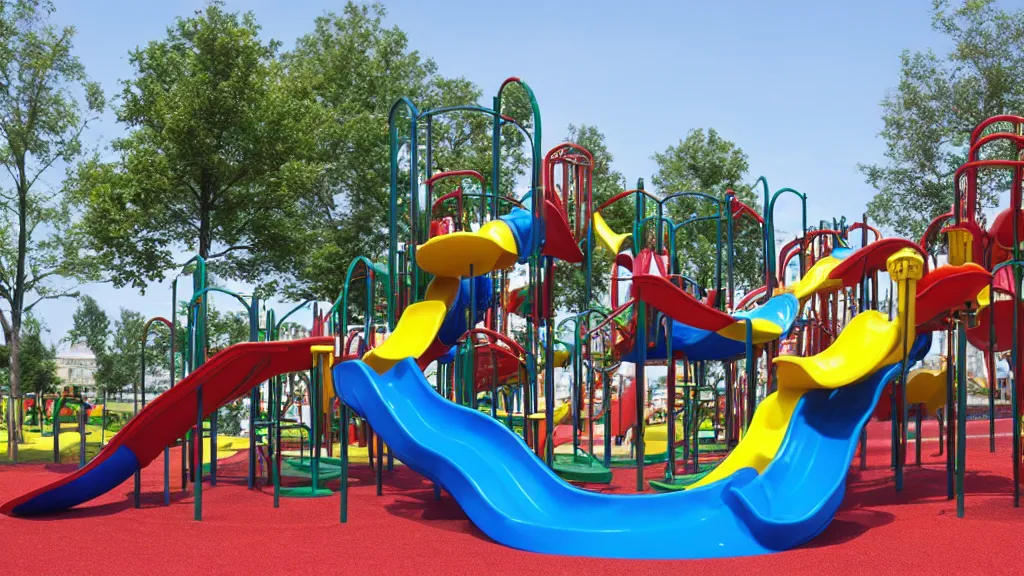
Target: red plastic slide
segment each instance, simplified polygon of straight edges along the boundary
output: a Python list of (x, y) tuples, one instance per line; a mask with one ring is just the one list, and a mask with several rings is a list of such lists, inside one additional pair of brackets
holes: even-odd
[[(612, 399), (610, 407), (612, 437), (622, 436), (636, 424), (636, 390), (635, 381), (629, 384), (618, 398)], [(562, 445), (572, 441), (572, 424), (563, 424), (556, 427), (553, 439), (554, 446)], [(598, 418), (594, 425), (595, 435), (594, 444), (603, 441), (603, 426)], [(580, 432), (581, 442), (586, 442), (587, 428), (585, 422)]]
[(32, 515), (56, 512), (88, 501), (114, 488), (157, 457), (165, 447), (181, 437), (197, 422), (197, 390), (202, 387), (204, 418), (223, 405), (241, 397), (255, 386), (277, 375), (309, 369), (312, 363), (311, 345), (333, 345), (333, 337), (318, 337), (299, 340), (236, 344), (217, 354), (187, 377), (151, 402), (115, 436), (105, 448), (83, 468), (57, 481), (32, 491), (3, 505), (0, 512), (9, 515)]

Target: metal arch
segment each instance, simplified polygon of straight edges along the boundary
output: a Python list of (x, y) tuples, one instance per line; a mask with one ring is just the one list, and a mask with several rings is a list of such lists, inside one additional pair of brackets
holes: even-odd
[(199, 298), (207, 293), (214, 292), (222, 293), (233, 297), (241, 303), (248, 313), (252, 313), (251, 306), (240, 295), (228, 289), (214, 286), (210, 287), (206, 287), (194, 293), (192, 298), (189, 302), (188, 307), (190, 311), (196, 304)]
[[(401, 97), (391, 107), (388, 118), (389, 131), (390, 194), (389, 227), (388, 284), (389, 303), (388, 312), (388, 327), (393, 328), (396, 321), (394, 308), (390, 304), (391, 294), (397, 293), (398, 271), (398, 216), (399, 212), (398, 201), (398, 166), (397, 157), (399, 148), (398, 135), (398, 128), (395, 122), (399, 110), (404, 106), (409, 114), (409, 127), (410, 159), (411, 173), (415, 174), (418, 163), (418, 135), (417, 122), (420, 112), (408, 97)], [(415, 251), (418, 240), (415, 236), (417, 229), (415, 216), (418, 212), (418, 178), (410, 177), (408, 193), (410, 202), (408, 206), (410, 221), (411, 248), (409, 253), (410, 263), (415, 267)]]
[(680, 191), (666, 196), (660, 200), (660, 204), (665, 205), (668, 201), (683, 197), (691, 197), (706, 200), (715, 203), (718, 207), (718, 213), (721, 214), (721, 206), (722, 200), (706, 193), (693, 191)]
[[(287, 318), (301, 309), (315, 302), (314, 300), (310, 299), (304, 301), (291, 309), (280, 318), (280, 320), (276, 320), (273, 324), (273, 337), (276, 338), (279, 333), (281, 327)], [(268, 326), (272, 323), (268, 322)]]
[[(765, 285), (771, 285), (771, 274), (773, 274), (777, 264), (777, 260), (775, 252), (774, 209), (776, 201), (785, 193), (791, 193), (801, 200), (802, 224), (801, 236), (805, 235), (807, 230), (807, 195), (787, 186), (778, 190), (769, 199), (767, 190), (765, 186), (765, 197), (766, 202), (764, 207), (765, 233)], [(803, 260), (801, 260), (801, 276), (806, 272)], [(766, 187), (768, 182), (764, 181)]]

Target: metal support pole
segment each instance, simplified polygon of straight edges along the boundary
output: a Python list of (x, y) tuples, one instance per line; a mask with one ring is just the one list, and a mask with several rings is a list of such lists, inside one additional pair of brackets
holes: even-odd
[(346, 523), (348, 515), (348, 460), (349, 456), (348, 445), (349, 441), (348, 434), (348, 422), (349, 418), (347, 405), (342, 402), (340, 408), (340, 440), (341, 444), (340, 451), (341, 466), (340, 475), (340, 488), (339, 486), (340, 500), (339, 519), (340, 523)]
[(193, 476), (194, 474), (194, 520), (198, 521), (202, 521), (202, 461), (203, 449), (202, 445), (203, 439), (203, 407), (202, 386), (200, 385), (196, 391), (197, 422), (196, 426)]
[(918, 405), (915, 415), (915, 466), (920, 467), (922, 463), (921, 459), (922, 429), (922, 410), (925, 405)]
[(964, 515), (964, 482), (966, 458), (966, 437), (967, 383), (966, 356), (967, 352), (966, 323), (962, 318), (958, 323), (957, 333), (958, 343), (957, 366), (957, 463), (956, 481), (957, 501), (957, 516), (961, 519)]
[(646, 400), (645, 373), (647, 350), (647, 324), (646, 319), (647, 313), (646, 306), (641, 300), (634, 304), (637, 308), (635, 346), (637, 361), (635, 371), (636, 401), (636, 421), (633, 441), (635, 446), (636, 462), (636, 489), (639, 493), (644, 490), (644, 479), (645, 445), (644, 441), (645, 425), (645, 408)]
[(953, 427), (954, 371), (952, 364), (954, 360), (952, 327), (946, 331), (947, 355), (947, 370), (946, 403), (944, 410), (945, 421), (946, 443), (947, 487), (947, 499), (954, 499), (954, 471), (955, 463), (954, 459), (955, 435)]
[(79, 456), (79, 468), (84, 468), (86, 463), (86, 426), (85, 407), (83, 402), (80, 402), (78, 408), (78, 421), (80, 437)]

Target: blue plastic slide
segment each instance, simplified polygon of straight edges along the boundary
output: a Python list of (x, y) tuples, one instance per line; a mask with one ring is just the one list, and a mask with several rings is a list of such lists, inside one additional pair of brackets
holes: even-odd
[(334, 367), (334, 383), (339, 396), (358, 414), (368, 420), (403, 463), (435, 482), (455, 498), (472, 521), (495, 541), (519, 549), (544, 553), (616, 558), (678, 559), (747, 556), (788, 549), (812, 539), (827, 526), (843, 498), (845, 479), (861, 427), (868, 419), (884, 385), (900, 371), (897, 366), (886, 367), (862, 383), (837, 390), (808, 393), (799, 404), (777, 458), (760, 476), (752, 469), (744, 469), (718, 483), (684, 492), (652, 495), (605, 495), (578, 489), (561, 480), (537, 458), (518, 435), (485, 414), (451, 403), (436, 393), (412, 359), (406, 359), (380, 377), (361, 361), (345, 362)]

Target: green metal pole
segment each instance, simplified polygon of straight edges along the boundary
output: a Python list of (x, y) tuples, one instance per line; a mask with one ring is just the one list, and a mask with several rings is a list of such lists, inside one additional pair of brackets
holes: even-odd
[[(54, 400), (54, 407), (52, 413), (52, 418), (53, 422), (52, 426), (53, 436), (53, 456), (55, 465), (60, 463), (60, 444), (59, 440), (60, 434), (60, 419), (59, 415), (64, 401), (63, 397)], [(12, 404), (10, 407), (12, 413), (15, 408)]]
[(634, 304), (637, 308), (637, 324), (635, 340), (635, 348), (637, 359), (635, 371), (636, 401), (636, 420), (634, 440), (637, 467), (636, 474), (636, 490), (641, 493), (644, 489), (644, 463), (645, 445), (644, 441), (646, 392), (645, 387), (645, 370), (647, 350), (646, 334), (647, 330), (646, 323), (646, 306), (641, 300)]
[[(312, 485), (312, 493), (316, 494), (319, 489), (320, 439), (321, 435), (320, 416), (320, 401), (322, 397), (322, 386), (323, 362), (322, 355), (318, 355), (315, 367), (311, 376), (310, 391), (311, 436), (311, 455), (312, 469), (311, 473)], [(378, 468), (380, 463), (378, 460)]]
[(966, 359), (967, 349), (966, 324), (961, 317), (957, 329), (958, 348), (957, 359), (957, 447), (956, 485), (957, 495), (957, 518), (964, 518), (964, 481), (966, 458), (966, 444), (967, 376)]
[[(205, 363), (208, 343), (207, 338), (206, 322), (208, 314), (208, 295), (204, 293), (198, 308), (195, 326), (195, 336), (193, 342), (195, 349), (193, 357), (193, 371)], [(216, 485), (216, 464), (217, 458), (216, 435), (216, 410), (210, 414), (211, 462), (210, 471), (211, 485)], [(197, 268), (193, 275), (194, 294), (203, 291), (207, 286), (207, 272), (205, 259), (199, 257), (196, 262)], [(198, 483), (202, 483), (203, 468), (201, 456), (196, 465)], [(201, 441), (203, 435), (202, 426), (196, 431)]]
[[(141, 467), (137, 467), (134, 474), (134, 508), (141, 508)], [(140, 387), (144, 390), (145, 388), (145, 352), (146, 334), (144, 333), (142, 338), (141, 357)]]
[[(250, 490), (254, 489), (256, 484), (256, 454), (257, 450), (256, 441), (256, 425), (260, 401), (260, 386), (258, 383), (250, 393), (249, 420), (249, 448), (247, 474), (247, 485)], [(250, 302), (249, 311), (249, 341), (254, 342), (259, 340), (259, 309), (257, 296), (253, 295)], [(274, 328), (268, 323), (267, 329), (268, 333)], [(211, 471), (214, 466), (211, 462)]]
[[(176, 288), (176, 278), (172, 284), (172, 305), (169, 330), (170, 331), (169, 352), (170, 356), (169, 361), (170, 370), (169, 379), (169, 389), (174, 387), (176, 380), (176, 361), (175, 357), (176, 339), (176, 321), (175, 310)], [(169, 506), (170, 502), (170, 491), (169, 476), (170, 466), (169, 447), (165, 445), (164, 452), (165, 484), (164, 497), (165, 505)], [(104, 415), (106, 412), (106, 405), (104, 408)]]
[(202, 386), (201, 384), (196, 391), (197, 422), (196, 426), (195, 443), (196, 441), (194, 472), (194, 520), (198, 521), (202, 521), (202, 459), (203, 449), (202, 445), (203, 437), (203, 409)]
[(956, 437), (953, 422), (955, 393), (954, 382), (955, 372), (952, 365), (954, 358), (954, 333), (951, 327), (945, 331), (946, 337), (947, 378), (946, 383), (946, 403), (944, 407), (944, 413), (946, 437), (946, 465), (947, 487), (947, 499), (951, 500), (955, 497), (954, 484), (954, 471), (956, 466), (955, 453)]
[[(280, 478), (278, 450), (280, 449), (279, 435), (280, 429), (280, 414), (282, 390), (282, 382), (280, 377), (273, 377), (271, 381), (271, 428), (267, 430), (267, 444), (270, 448), (268, 458), (267, 466), (271, 470), (273, 487), (273, 508), (280, 508)], [(255, 433), (254, 429), (251, 433)]]
[(84, 404), (81, 400), (78, 407), (79, 419), (80, 444), (79, 449), (79, 468), (84, 468), (86, 461), (86, 439), (85, 416), (85, 409)]

